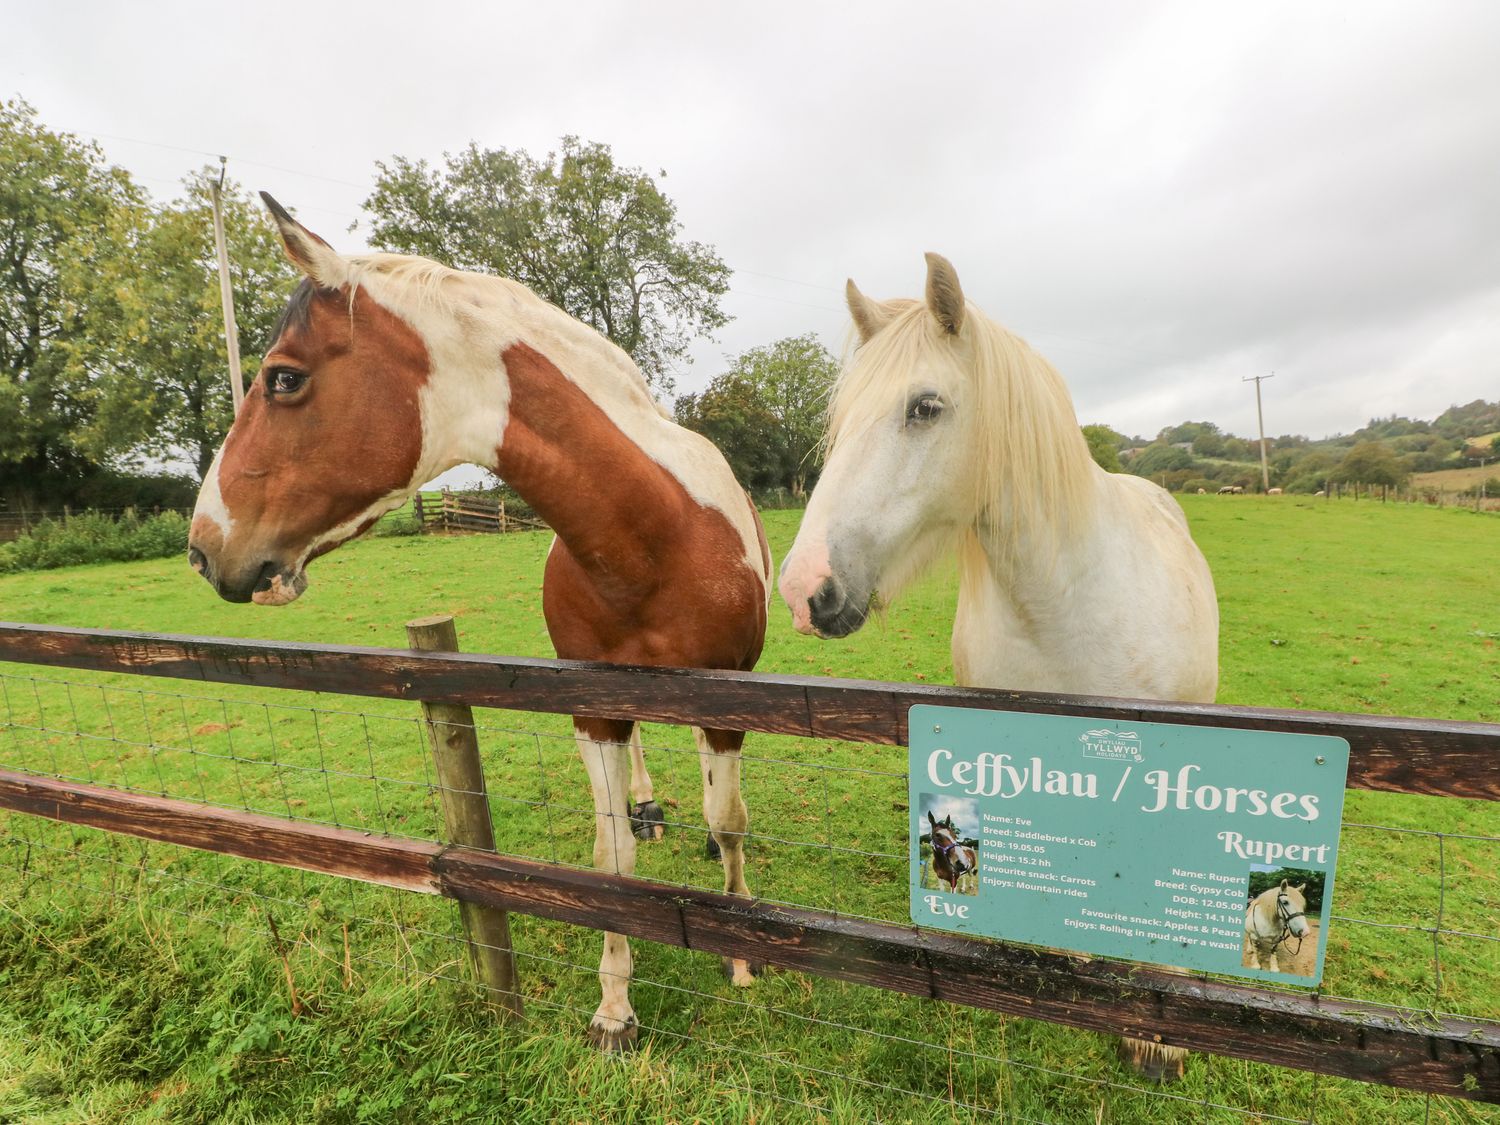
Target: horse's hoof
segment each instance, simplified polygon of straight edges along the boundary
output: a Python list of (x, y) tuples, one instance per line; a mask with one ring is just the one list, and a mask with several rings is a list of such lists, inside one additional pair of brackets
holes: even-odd
[(710, 832), (706, 834), (706, 854), (708, 859), (717, 862), (721, 861), (722, 857), (722, 851), (713, 834)]
[(638, 1023), (633, 1015), (620, 1027), (612, 1029), (605, 1024), (619, 1024), (616, 1020), (602, 1022), (597, 1019), (588, 1027), (588, 1036), (598, 1050), (605, 1054), (622, 1054), (630, 1052), (636, 1048), (638, 1035)]
[(665, 817), (661, 806), (653, 799), (631, 806), (629, 815), (633, 834), (639, 839), (645, 841), (661, 840), (665, 832)]
[(729, 983), (737, 987), (750, 987), (755, 979), (763, 975), (766, 967), (764, 963), (724, 957), (721, 964), (722, 971)]
[(1133, 1069), (1147, 1079), (1164, 1084), (1178, 1081), (1185, 1076), (1186, 1049), (1166, 1046), (1158, 1043), (1139, 1039), (1121, 1038), (1118, 1047), (1120, 1057)]

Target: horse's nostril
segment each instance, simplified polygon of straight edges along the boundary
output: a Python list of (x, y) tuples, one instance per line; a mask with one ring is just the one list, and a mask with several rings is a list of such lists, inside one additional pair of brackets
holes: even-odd
[(274, 561), (266, 561), (260, 570), (253, 588), (254, 592), (262, 593), (270, 590), (273, 578), (278, 568)]
[(838, 608), (843, 600), (842, 592), (831, 577), (822, 583), (809, 600), (809, 606), (814, 615), (823, 615)]
[(201, 575), (207, 575), (207, 561), (206, 557), (202, 551), (196, 547), (189, 546), (188, 557), (190, 565), (193, 569)]

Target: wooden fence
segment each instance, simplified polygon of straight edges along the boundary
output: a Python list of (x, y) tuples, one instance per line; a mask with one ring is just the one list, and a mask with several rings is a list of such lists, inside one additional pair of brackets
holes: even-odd
[(501, 532), (520, 530), (546, 530), (548, 526), (529, 511), (508, 510), (504, 499), (489, 500), (481, 497), (444, 491), (436, 497), (416, 492), (413, 498), (413, 512), (422, 530)]
[[(1500, 1023), (1188, 976), (1146, 966), (1099, 960), (758, 901), (424, 841), (416, 841), (0, 770), (0, 809), (455, 899), (702, 951), (752, 958), (798, 971), (903, 993), (1422, 1092), (1500, 1103)], [(217, 683), (690, 724), (884, 744), (906, 744), (906, 711), (917, 703), (1334, 735), (1351, 743), (1350, 787), (1500, 801), (1500, 725), (721, 672), (621, 667), (576, 662), (0, 624), (0, 661)]]

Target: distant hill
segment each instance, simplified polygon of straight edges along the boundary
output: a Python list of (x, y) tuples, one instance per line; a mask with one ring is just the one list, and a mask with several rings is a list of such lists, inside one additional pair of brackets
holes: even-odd
[[(1290, 492), (1311, 493), (1337, 482), (1400, 487), (1420, 479), (1424, 486), (1453, 491), (1471, 490), (1492, 477), (1500, 478), (1500, 465), (1475, 463), (1493, 456), (1491, 442), (1500, 435), (1500, 402), (1476, 401), (1451, 407), (1431, 421), (1396, 415), (1373, 419), (1352, 434), (1338, 434), (1315, 440), (1302, 435), (1283, 435), (1266, 439), (1270, 486)], [(1101, 426), (1089, 429), (1107, 432), (1115, 444), (1123, 470), (1157, 481), (1173, 491), (1215, 490), (1225, 485), (1237, 485), (1254, 492), (1262, 487), (1258, 441), (1223, 431), (1213, 422), (1187, 421), (1161, 429), (1153, 440), (1127, 436)], [(1435, 474), (1443, 474), (1440, 481), (1425, 483)]]

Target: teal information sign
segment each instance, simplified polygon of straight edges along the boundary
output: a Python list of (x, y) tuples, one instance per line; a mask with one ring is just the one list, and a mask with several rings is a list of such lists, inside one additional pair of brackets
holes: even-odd
[(1321, 981), (1350, 749), (1343, 738), (928, 706), (910, 710), (911, 910), (916, 924), (1099, 955), (1306, 985)]

